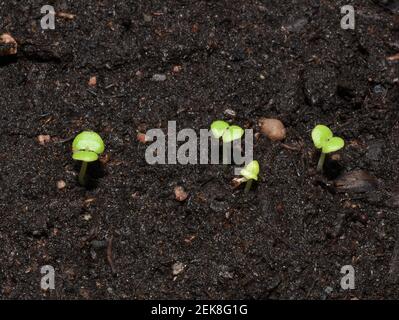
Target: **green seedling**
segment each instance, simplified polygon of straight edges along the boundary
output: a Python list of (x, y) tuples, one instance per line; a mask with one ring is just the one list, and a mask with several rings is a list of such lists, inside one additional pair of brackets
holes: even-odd
[(221, 120), (216, 120), (218, 121), (214, 121), (211, 125), (211, 131), (213, 135), (216, 139), (222, 138), (223, 143), (228, 143), (235, 140), (239, 139), (243, 136), (244, 132), (244, 130), (240, 127), (236, 125), (230, 125), (226, 122)]
[(317, 167), (317, 171), (320, 172), (323, 170), (324, 161), (325, 161), (326, 154), (334, 152), (339, 150), (343, 148), (345, 143), (343, 139), (339, 137), (334, 137), (332, 132), (327, 126), (323, 125), (317, 125), (312, 131), (311, 135), (315, 146), (317, 149), (321, 149), (321, 154), (318, 163)]
[[(213, 136), (217, 139), (223, 138), (222, 139), (223, 143), (226, 144), (239, 139), (243, 136), (244, 132), (244, 130), (240, 127), (236, 125), (230, 125), (226, 122), (221, 120), (216, 120), (218, 121), (214, 121), (211, 125), (211, 131)], [(228, 160), (226, 152), (224, 150), (223, 155), (223, 162), (224, 164), (228, 163)]]
[(82, 161), (82, 164), (78, 179), (80, 184), (83, 186), (86, 185), (86, 176), (87, 166), (89, 162), (93, 162), (97, 160), (100, 154), (104, 152), (104, 143), (101, 137), (96, 133), (92, 131), (83, 131), (75, 137), (72, 145), (72, 149), (73, 153), (72, 158), (75, 160)]
[(259, 165), (258, 161), (254, 160), (255, 161), (252, 161), (246, 166), (242, 169), (240, 173), (242, 177), (240, 178), (235, 178), (233, 181), (235, 186), (239, 186), (241, 183), (246, 182), (245, 191), (243, 192), (248, 193), (251, 187), (254, 180), (258, 180), (259, 169)]

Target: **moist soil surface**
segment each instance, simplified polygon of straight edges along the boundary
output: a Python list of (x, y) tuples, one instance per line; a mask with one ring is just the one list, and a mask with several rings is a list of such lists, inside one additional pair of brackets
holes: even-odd
[[(18, 43), (18, 54), (0, 57), (0, 292), (2, 299), (320, 299), (399, 299), (399, 190), (398, 175), (399, 119), (398, 115), (399, 35), (399, 1), (236, 0), (232, 1), (48, 1), (56, 10), (55, 30), (42, 30), (40, 25), (42, 1), (0, 1), (0, 33), (10, 33)], [(281, 119), (287, 130), (286, 140), (273, 142), (262, 134), (255, 137), (254, 155), (261, 167), (259, 180), (247, 194), (240, 188), (232, 189), (233, 165), (149, 165), (145, 158), (146, 144), (137, 141), (137, 134), (157, 127), (167, 133), (168, 121), (176, 121), (177, 128), (208, 129), (212, 120), (223, 119), (259, 133), (258, 121), (262, 117)], [(77, 181), (80, 163), (71, 159), (72, 137), (84, 130), (95, 130), (104, 138), (106, 149), (99, 162), (89, 165), (90, 184), (83, 188)], [(310, 134), (313, 126), (324, 123), (347, 142), (345, 148), (327, 158), (323, 175), (315, 171), (319, 154), (313, 146)], [(356, 22), (354, 31), (340, 28), (342, 5), (354, 5)], [(39, 288), (44, 264), (55, 268), (55, 289), (46, 291)], [(341, 289), (341, 267), (349, 264), (355, 269), (355, 290)], [(174, 191), (175, 186), (182, 186), (189, 196), (185, 201), (176, 201)], [(39, 135), (49, 135), (50, 139), (39, 144)], [(87, 84), (94, 75), (97, 80), (96, 86)]]

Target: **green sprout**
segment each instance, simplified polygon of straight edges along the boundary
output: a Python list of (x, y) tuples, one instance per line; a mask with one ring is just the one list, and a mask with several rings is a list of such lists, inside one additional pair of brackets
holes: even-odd
[(327, 126), (323, 125), (317, 125), (312, 131), (311, 135), (315, 146), (317, 149), (321, 149), (321, 154), (318, 163), (317, 168), (317, 172), (322, 172), (325, 159), (327, 153), (331, 153), (339, 150), (343, 148), (345, 144), (344, 140), (339, 137), (334, 137), (332, 132)]
[[(214, 121), (211, 125), (211, 131), (213, 135), (216, 139), (222, 138), (223, 143), (226, 144), (239, 139), (243, 136), (244, 132), (244, 130), (240, 127), (236, 125), (230, 125), (226, 122), (221, 120), (216, 120), (218, 121)], [(223, 152), (223, 162), (224, 164), (228, 163), (228, 160), (226, 152)]]
[(254, 160), (255, 161), (252, 161), (240, 171), (240, 173), (242, 177), (233, 179), (233, 184), (234, 182), (235, 187), (240, 185), (241, 183), (246, 182), (245, 191), (243, 192), (248, 193), (252, 185), (253, 181), (254, 180), (258, 180), (259, 169), (259, 165), (258, 161)]
[(87, 166), (89, 162), (93, 162), (97, 160), (100, 154), (104, 152), (104, 143), (101, 137), (96, 133), (92, 131), (83, 131), (74, 138), (72, 145), (73, 154), (72, 157), (75, 160), (82, 161), (82, 164), (78, 179), (80, 184), (83, 186), (86, 185), (86, 177)]
[(234, 140), (240, 139), (243, 135), (244, 134), (244, 130), (240, 127), (236, 125), (232, 125), (230, 126), (227, 122), (220, 120), (216, 120), (218, 121), (214, 121), (211, 125), (211, 131), (213, 135), (216, 139), (222, 138), (223, 143), (228, 143)]

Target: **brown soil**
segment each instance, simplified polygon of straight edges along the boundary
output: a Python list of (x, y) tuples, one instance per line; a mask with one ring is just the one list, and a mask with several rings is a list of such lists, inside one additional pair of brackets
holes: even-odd
[[(399, 61), (387, 58), (399, 52), (398, 1), (350, 1), (356, 8), (356, 27), (354, 31), (340, 29), (340, 8), (349, 1), (296, 0), (152, 1), (52, 1), (57, 11), (76, 15), (56, 17), (56, 30), (40, 30), (42, 1), (24, 0), (0, 1), (0, 33), (10, 33), (18, 43), (18, 54), (12, 57), (0, 57), (0, 294), (3, 299), (39, 298), (106, 299), (200, 298), (209, 299), (273, 298), (296, 299), (382, 299), (399, 298), (398, 168), (399, 144), (398, 89)], [(235, 111), (234, 123), (259, 131), (257, 124), (260, 117), (279, 118), (286, 125), (287, 137), (283, 142), (272, 142), (262, 136), (255, 144), (254, 153), (261, 166), (260, 180), (247, 195), (229, 185), (233, 177), (233, 168), (219, 165), (148, 165), (144, 158), (146, 146), (137, 140), (137, 133), (153, 128), (167, 128), (168, 121), (176, 120), (178, 128), (206, 129), (214, 119), (230, 119), (223, 114), (227, 108)], [(87, 189), (76, 183), (79, 164), (71, 159), (71, 138), (84, 129), (96, 130), (104, 139), (107, 149), (103, 162), (89, 167), (94, 183)], [(318, 155), (310, 139), (311, 129), (318, 123), (326, 124), (347, 142), (346, 148), (327, 161), (324, 176), (315, 172)], [(40, 289), (40, 267), (48, 264), (56, 268), (56, 290), (45, 292)], [(356, 272), (356, 290), (345, 291), (340, 288), (341, 266), (352, 264)], [(350, 179), (335, 181), (340, 175), (363, 170), (355, 187)], [(184, 201), (175, 201), (175, 186), (182, 186), (189, 197)], [(186, 267), (175, 277), (172, 272), (178, 262)], [(38, 135), (49, 135), (51, 140), (40, 145), (37, 139)], [(166, 74), (166, 81), (153, 81), (153, 74)], [(59, 180), (66, 181), (65, 189), (56, 188)], [(91, 76), (96, 76), (96, 84), (88, 85)]]

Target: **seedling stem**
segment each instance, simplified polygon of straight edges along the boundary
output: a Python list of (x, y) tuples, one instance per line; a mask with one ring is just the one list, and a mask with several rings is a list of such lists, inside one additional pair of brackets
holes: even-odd
[(253, 179), (251, 179), (247, 181), (246, 184), (244, 191), (244, 193), (248, 193), (250, 190), (252, 185)]
[(78, 179), (80, 184), (83, 186), (87, 185), (86, 184), (86, 180), (85, 176), (86, 176), (87, 167), (88, 163), (84, 161), (82, 161), (82, 165), (80, 171)]
[(326, 154), (322, 152), (321, 153), (318, 163), (317, 168), (317, 172), (322, 172), (323, 170), (323, 168), (325, 160)]

